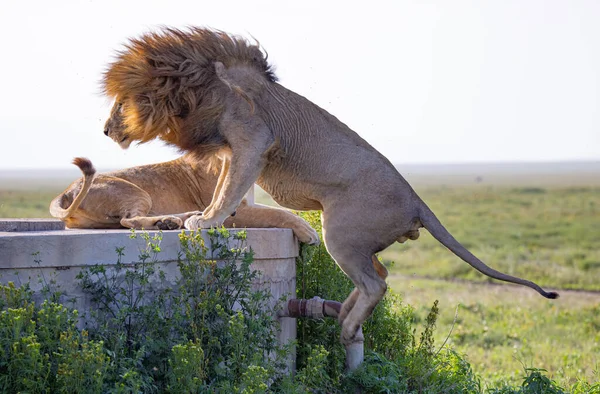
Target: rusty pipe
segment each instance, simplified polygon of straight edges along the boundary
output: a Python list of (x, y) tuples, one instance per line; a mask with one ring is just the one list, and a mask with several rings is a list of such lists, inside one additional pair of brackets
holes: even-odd
[(315, 297), (311, 299), (290, 299), (279, 312), (278, 316), (282, 317), (305, 318), (320, 319), (324, 317), (330, 317), (337, 318), (341, 309), (342, 303), (335, 301), (324, 300), (319, 297)]
[[(290, 299), (278, 313), (278, 317), (306, 318), (319, 319), (326, 317), (338, 318), (342, 305), (339, 301), (324, 300), (316, 296), (311, 299)], [(364, 339), (361, 326), (360, 325), (352, 343), (345, 344), (346, 356), (346, 368), (351, 371), (357, 368), (364, 361)]]

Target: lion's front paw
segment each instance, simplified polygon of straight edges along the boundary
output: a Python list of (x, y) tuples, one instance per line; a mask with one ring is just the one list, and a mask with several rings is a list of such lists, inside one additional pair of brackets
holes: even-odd
[(211, 223), (205, 221), (202, 215), (195, 215), (190, 217), (186, 220), (184, 225), (186, 229), (196, 231), (194, 230), (202, 229), (211, 228)]
[(307, 228), (297, 229), (295, 232), (297, 237), (300, 242), (305, 243), (309, 245), (320, 245), (320, 239), (318, 233), (311, 227), (307, 225)]
[(317, 245), (320, 243), (320, 239), (318, 233), (306, 222), (302, 219), (298, 218), (300, 222), (294, 224), (292, 228), (295, 236), (297, 237), (300, 242), (310, 245)]
[(157, 228), (161, 230), (171, 230), (180, 229), (183, 225), (183, 221), (180, 219), (176, 217), (172, 216), (165, 216), (167, 217), (163, 217), (158, 221), (156, 223)]

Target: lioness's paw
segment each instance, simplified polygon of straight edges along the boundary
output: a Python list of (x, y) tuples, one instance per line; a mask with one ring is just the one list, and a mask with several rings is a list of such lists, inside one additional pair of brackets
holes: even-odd
[(194, 215), (185, 220), (185, 224), (184, 224), (186, 229), (196, 231), (194, 230), (202, 229), (211, 228), (211, 223), (208, 222), (204, 220), (202, 215)]
[(203, 213), (203, 211), (191, 211), (180, 215), (180, 218), (184, 221), (185, 221), (189, 218), (196, 215), (202, 215)]
[(180, 219), (176, 217), (171, 216), (169, 217), (164, 217), (162, 218), (158, 221), (156, 223), (157, 228), (161, 230), (171, 230), (180, 229), (183, 225), (183, 221)]

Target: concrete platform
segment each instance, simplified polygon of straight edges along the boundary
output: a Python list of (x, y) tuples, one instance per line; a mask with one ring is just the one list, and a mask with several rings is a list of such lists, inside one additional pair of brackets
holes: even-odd
[[(28, 281), (32, 289), (39, 290), (42, 286), (39, 280), (42, 276), (48, 280), (54, 279), (67, 298), (75, 298), (75, 307), (82, 313), (89, 311), (92, 306), (90, 300), (79, 288), (76, 276), (83, 267), (98, 264), (112, 265), (117, 262), (116, 248), (125, 248), (121, 263), (139, 262), (139, 252), (146, 247), (146, 241), (139, 236), (135, 239), (130, 238), (131, 232), (127, 230), (68, 230), (29, 231), (0, 231), (0, 283), (14, 282), (18, 285)], [(299, 252), (297, 241), (290, 229), (247, 229), (246, 246), (254, 250), (254, 260), (252, 268), (263, 273), (255, 286), (269, 290), (272, 295), (272, 308), (282, 298), (295, 298), (296, 273), (295, 262)], [(180, 230), (162, 231), (161, 251), (156, 258), (159, 268), (165, 272), (168, 281), (174, 281), (178, 276), (177, 260), (180, 249), (179, 236)], [(294, 318), (281, 318), (280, 343), (286, 343), (296, 338), (296, 326)], [(36, 224), (29, 220), (29, 225), (21, 224), (20, 229), (34, 229), (48, 225), (48, 221), (40, 221)], [(210, 247), (209, 237), (204, 230), (203, 237), (207, 246)], [(147, 231), (152, 237), (157, 231)]]
[(0, 219), (0, 232), (12, 232), (35, 231), (44, 231), (65, 230), (65, 224), (61, 220), (53, 219)]

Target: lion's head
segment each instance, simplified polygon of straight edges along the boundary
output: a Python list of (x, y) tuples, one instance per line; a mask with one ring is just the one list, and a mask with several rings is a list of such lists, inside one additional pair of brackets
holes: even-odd
[(142, 143), (158, 138), (185, 150), (193, 150), (200, 145), (205, 149), (226, 143), (216, 127), (223, 112), (227, 86), (217, 77), (215, 63), (221, 63), (227, 67), (238, 65), (248, 66), (260, 71), (269, 82), (276, 80), (260, 48), (249, 43), (244, 39), (211, 29), (195, 28), (184, 31), (168, 28), (158, 32), (145, 34), (140, 39), (132, 39), (105, 72), (102, 83), (104, 92), (116, 101), (103, 131), (123, 148), (127, 148), (133, 141)]
[(119, 144), (120, 148), (127, 149), (133, 140), (129, 136), (126, 131), (126, 128), (123, 117), (123, 102), (115, 101), (115, 102), (111, 110), (110, 116), (105, 123), (104, 134), (109, 137), (114, 141)]

